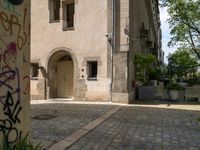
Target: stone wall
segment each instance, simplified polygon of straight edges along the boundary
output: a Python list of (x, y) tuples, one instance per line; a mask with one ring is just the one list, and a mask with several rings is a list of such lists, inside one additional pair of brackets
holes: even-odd
[(0, 150), (2, 146), (2, 138), (4, 133), (7, 145), (8, 144), (14, 145), (18, 139), (28, 133), (30, 124), (30, 95), (29, 97), (30, 87), (29, 67), (30, 63), (30, 0), (1, 0), (0, 3)]

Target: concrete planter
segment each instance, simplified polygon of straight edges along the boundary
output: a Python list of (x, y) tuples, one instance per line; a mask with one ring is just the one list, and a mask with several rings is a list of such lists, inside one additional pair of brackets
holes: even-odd
[(156, 80), (151, 80), (151, 81), (153, 84), (153, 86), (157, 86), (158, 85), (158, 81)]
[(175, 90), (170, 90), (168, 91), (169, 97), (169, 99), (174, 101), (178, 101), (179, 97), (179, 91)]
[(138, 92), (139, 100), (151, 101), (154, 100), (155, 96), (155, 91), (153, 86), (139, 86), (138, 88)]

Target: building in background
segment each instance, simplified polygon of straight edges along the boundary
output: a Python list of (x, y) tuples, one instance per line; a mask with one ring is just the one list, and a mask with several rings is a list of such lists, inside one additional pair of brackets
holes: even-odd
[(158, 58), (158, 62), (162, 62), (161, 51), (161, 35), (158, 0), (79, 0), (33, 0), (32, 4), (31, 53), (32, 70), (31, 91), (32, 99), (63, 98), (73, 98), (74, 100), (89, 101), (110, 101), (124, 103), (131, 103), (134, 99), (135, 88), (132, 83), (134, 82), (134, 68), (133, 59), (135, 54), (141, 53), (145, 54), (152, 53)]

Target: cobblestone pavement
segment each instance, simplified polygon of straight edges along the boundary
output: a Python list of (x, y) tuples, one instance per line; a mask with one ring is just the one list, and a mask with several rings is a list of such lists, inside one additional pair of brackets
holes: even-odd
[(72, 150), (105, 150), (103, 149), (112, 150), (152, 150), (160, 150), (164, 149), (169, 150), (200, 150), (200, 105), (195, 105), (194, 107), (191, 105), (171, 105), (161, 106), (157, 105), (147, 106), (133, 106), (128, 107), (124, 106), (122, 109), (89, 133), (82, 138), (77, 142), (67, 149)]
[(48, 103), (44, 104), (37, 104), (31, 105), (32, 113), (31, 112), (32, 124), (32, 133), (33, 143), (37, 143), (38, 141), (42, 141), (44, 145), (50, 145), (59, 141), (68, 136), (82, 127), (86, 125), (106, 112), (113, 108), (114, 107), (110, 105), (86, 104), (70, 104), (66, 103), (62, 104), (56, 103)]

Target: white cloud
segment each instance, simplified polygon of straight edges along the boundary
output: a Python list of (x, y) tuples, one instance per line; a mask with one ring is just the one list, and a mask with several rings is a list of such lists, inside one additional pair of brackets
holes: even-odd
[(166, 22), (166, 21), (169, 17), (168, 13), (166, 8), (160, 8), (161, 12), (161, 17), (160, 15), (161, 19), (161, 22)]

